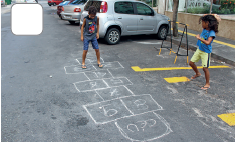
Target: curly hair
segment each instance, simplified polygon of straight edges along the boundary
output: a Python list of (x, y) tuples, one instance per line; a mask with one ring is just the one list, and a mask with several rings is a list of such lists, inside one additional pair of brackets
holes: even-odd
[(202, 16), (199, 20), (199, 24), (202, 22), (200, 21), (209, 22), (208, 26), (210, 30), (214, 30), (216, 34), (217, 32), (218, 34), (218, 27), (219, 23), (216, 18), (212, 15), (204, 15), (206, 16)]
[(97, 10), (94, 6), (90, 6), (88, 10), (89, 14), (92, 14), (96, 15), (97, 11)]

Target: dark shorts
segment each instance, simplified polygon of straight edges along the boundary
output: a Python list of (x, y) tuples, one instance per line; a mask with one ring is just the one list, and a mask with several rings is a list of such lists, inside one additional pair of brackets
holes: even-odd
[(91, 42), (93, 49), (99, 49), (98, 43), (96, 38), (92, 38), (94, 39), (88, 40), (86, 39), (85, 38), (83, 42), (84, 44), (83, 50), (88, 50), (89, 44), (90, 40), (91, 41)]

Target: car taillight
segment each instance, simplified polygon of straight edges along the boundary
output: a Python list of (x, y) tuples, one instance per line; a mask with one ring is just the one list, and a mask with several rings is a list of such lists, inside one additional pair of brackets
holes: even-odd
[(108, 5), (107, 7), (107, 2), (103, 1), (102, 2), (100, 8), (100, 13), (106, 13), (107, 11)]
[(64, 11), (64, 7), (62, 7), (62, 11)]
[(75, 7), (74, 12), (81, 12), (81, 9), (80, 8), (76, 8)]

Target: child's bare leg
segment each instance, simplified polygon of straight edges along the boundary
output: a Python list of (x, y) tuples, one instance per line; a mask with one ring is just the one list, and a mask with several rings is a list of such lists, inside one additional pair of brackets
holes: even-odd
[(200, 76), (201, 76), (201, 74), (198, 70), (197, 67), (194, 62), (190, 61), (189, 65), (191, 66), (194, 71), (195, 71), (196, 75), (192, 76), (191, 79), (194, 79)]
[(209, 88), (210, 86), (209, 80), (210, 76), (209, 69), (205, 67), (204, 66), (203, 70), (205, 74), (206, 82), (205, 86), (202, 88)]
[(99, 49), (95, 49), (96, 54), (97, 58), (97, 62), (99, 65), (99, 67), (102, 67), (104, 65), (101, 65), (100, 60), (100, 53)]
[(88, 50), (83, 50), (82, 61), (82, 65), (85, 65), (86, 53), (87, 55)]

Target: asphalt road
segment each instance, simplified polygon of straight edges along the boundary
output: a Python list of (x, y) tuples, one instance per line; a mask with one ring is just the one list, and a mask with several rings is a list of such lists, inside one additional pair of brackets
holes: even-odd
[[(229, 113), (235, 113), (235, 71), (234, 67), (228, 68), (218, 68), (210, 69), (211, 79), (211, 87), (207, 92), (200, 89), (205, 83), (204, 75), (192, 81), (175, 83), (169, 83), (163, 78), (178, 77), (185, 77), (189, 78), (193, 75), (193, 71), (189, 69), (183, 70), (165, 70), (136, 72), (132, 69), (133, 65), (142, 68), (183, 67), (189, 67), (186, 63), (186, 57), (178, 57), (174, 65), (175, 54), (169, 55), (169, 51), (164, 49), (158, 55), (161, 41), (150, 35), (123, 37), (118, 45), (107, 45), (103, 40), (99, 40), (99, 45), (104, 68), (98, 68), (95, 58), (95, 53), (90, 46), (86, 62), (88, 69), (82, 70), (80, 65), (81, 61), (83, 44), (80, 38), (79, 24), (71, 25), (66, 21), (60, 20), (53, 8), (48, 6), (45, 1), (39, 1), (43, 6), (43, 12), (44, 20), (42, 33), (37, 36), (17, 36), (12, 34), (10, 25), (10, 13), (2, 14), (1, 41), (1, 63), (2, 67), (1, 74), (1, 114), (2, 142), (29, 142), (33, 141), (74, 142), (128, 142), (132, 141), (181, 142), (200, 142), (211, 141), (216, 142), (235, 141), (235, 127), (229, 125), (220, 119), (217, 115)], [(225, 65), (212, 59), (211, 66), (218, 66)], [(189, 60), (194, 53), (189, 51)], [(185, 54), (185, 50), (181, 50), (181, 54)], [(176, 45), (172, 50), (176, 51)]]

